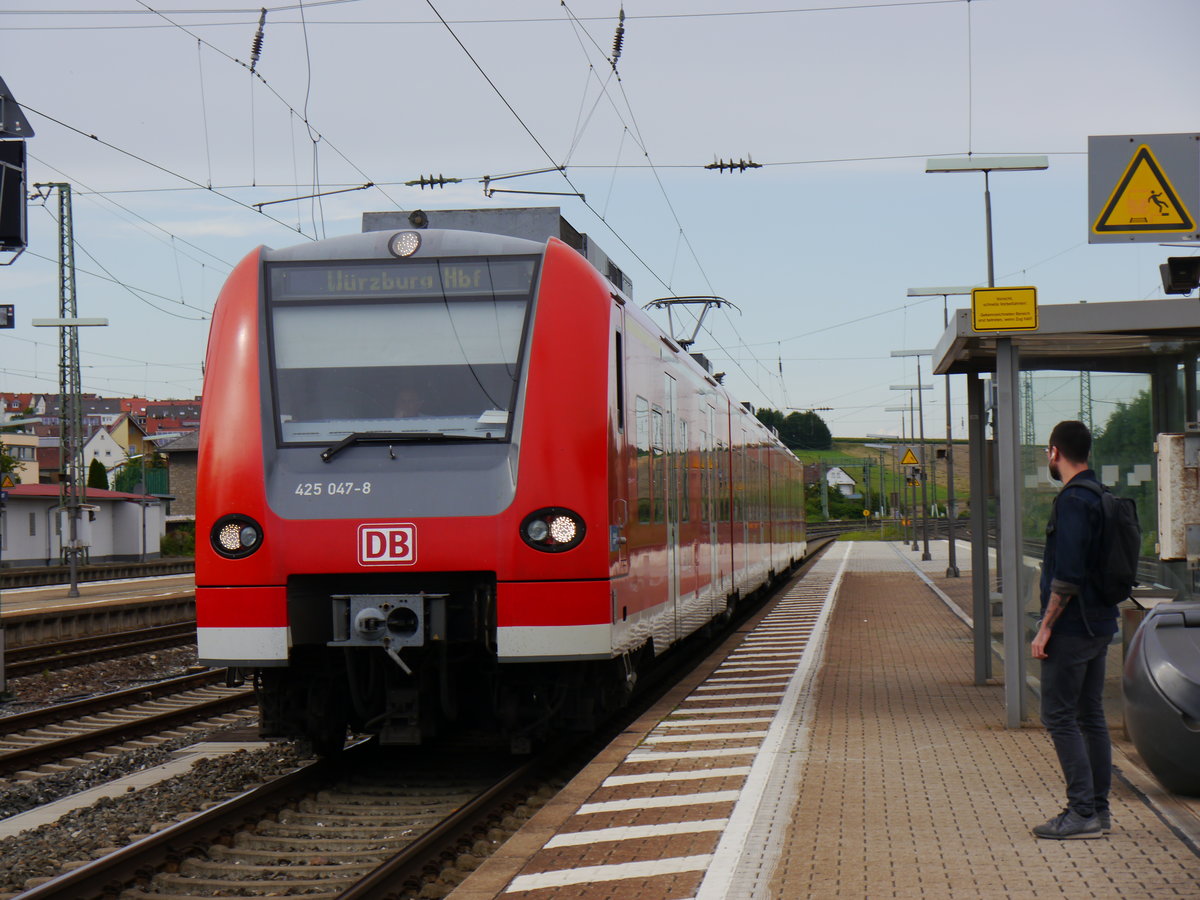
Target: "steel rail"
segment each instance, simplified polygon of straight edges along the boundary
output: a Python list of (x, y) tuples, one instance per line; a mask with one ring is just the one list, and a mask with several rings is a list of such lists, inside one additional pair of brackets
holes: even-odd
[(382, 900), (408, 884), (419, 890), (430, 861), (453, 852), (488, 821), (496, 816), (498, 811), (517, 804), (526, 785), (544, 771), (550, 763), (544, 757), (529, 761), (439, 823), (376, 869), (345, 889), (340, 895), (341, 900)]
[(160, 731), (166, 730), (255, 704), (254, 692), (248, 689), (237, 693), (191, 704), (183, 708), (139, 717), (133, 720), (95, 729), (24, 747), (6, 750), (0, 749), (0, 776), (107, 747)]
[(100, 660), (131, 655), (185, 644), (195, 639), (195, 623), (179, 623), (109, 634), (38, 644), (6, 650), (5, 676), (10, 679), (44, 671), (58, 669)]
[(227, 669), (206, 669), (202, 671), (89, 697), (0, 718), (0, 731), (5, 734), (61, 722), (65, 719), (88, 715), (217, 683), (226, 680), (228, 673)]

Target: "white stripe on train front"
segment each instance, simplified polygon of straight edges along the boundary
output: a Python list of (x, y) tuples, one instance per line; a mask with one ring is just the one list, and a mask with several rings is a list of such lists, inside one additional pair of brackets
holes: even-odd
[(497, 633), (499, 661), (504, 662), (551, 660), (607, 659), (612, 656), (612, 630), (610, 624), (593, 624), (572, 626), (522, 626), (498, 627)]
[(283, 665), (287, 663), (289, 646), (289, 629), (285, 626), (267, 627), (197, 627), (198, 658), (202, 664), (215, 665), (241, 664), (246, 665)]

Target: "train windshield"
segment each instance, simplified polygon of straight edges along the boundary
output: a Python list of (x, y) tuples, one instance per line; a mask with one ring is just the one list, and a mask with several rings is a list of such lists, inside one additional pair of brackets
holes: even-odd
[(267, 264), (267, 285), (276, 417), (281, 445), (338, 442), (350, 435), (388, 434), (424, 440), (440, 434), (449, 439), (508, 440), (517, 389), (520, 361), (538, 263), (537, 257), (496, 257), (488, 258)]

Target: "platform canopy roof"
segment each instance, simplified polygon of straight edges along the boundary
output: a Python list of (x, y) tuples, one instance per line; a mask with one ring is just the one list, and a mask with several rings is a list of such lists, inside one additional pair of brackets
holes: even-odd
[(994, 372), (997, 338), (1011, 338), (1020, 355), (1022, 370), (1053, 370), (1137, 372), (1150, 372), (1164, 359), (1200, 354), (1200, 300), (1192, 299), (1153, 300), (1045, 305), (1038, 309), (1038, 329), (1029, 331), (977, 332), (972, 328), (971, 309), (957, 310), (932, 355), (935, 375)]

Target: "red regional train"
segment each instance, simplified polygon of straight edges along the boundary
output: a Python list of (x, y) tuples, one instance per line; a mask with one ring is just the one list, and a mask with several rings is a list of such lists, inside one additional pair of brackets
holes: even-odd
[(456, 723), (522, 744), (559, 727), (586, 727), (598, 713), (625, 702), (640, 671), (682, 638), (727, 615), (735, 601), (787, 572), (806, 554), (802, 470), (796, 458), (700, 365), (568, 244), (473, 231), (407, 228), (333, 238), (281, 250), (256, 249), (233, 270), (215, 306), (207, 354), (197, 489), (196, 603), (201, 662), (253, 671), (265, 734), (308, 737), (323, 754), (338, 750), (349, 728), (378, 734), (382, 743), (416, 743)]

